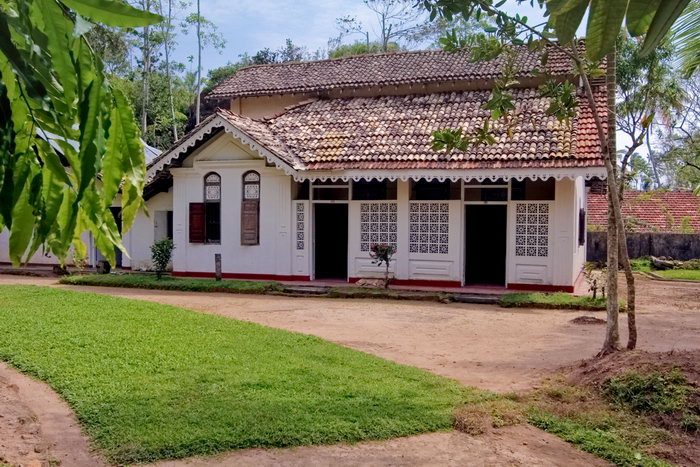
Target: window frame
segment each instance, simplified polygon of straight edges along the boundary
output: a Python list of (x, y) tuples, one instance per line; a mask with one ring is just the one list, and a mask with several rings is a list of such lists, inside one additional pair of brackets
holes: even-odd
[[(240, 241), (241, 245), (248, 246), (260, 245), (260, 213), (261, 185), (261, 176), (259, 172), (255, 170), (246, 170), (241, 176), (241, 206)], [(249, 233), (245, 227), (247, 225), (245, 216), (252, 212), (255, 214), (255, 238), (249, 237)], [(246, 198), (246, 188), (253, 185), (257, 185), (257, 198)], [(246, 177), (253, 174), (256, 176), (257, 180), (246, 181)], [(253, 212), (247, 209), (254, 203), (255, 204)]]
[[(221, 244), (221, 239), (222, 235), (221, 228), (221, 214), (222, 192), (222, 177), (218, 172), (210, 171), (205, 174), (203, 178), (203, 193), (204, 215), (204, 244)], [(218, 240), (210, 240), (209, 235), (209, 228), (208, 230), (209, 220), (207, 215), (208, 211), (208, 206), (213, 204), (218, 204), (219, 218), (219, 231)], [(218, 199), (208, 199), (207, 194), (207, 188), (210, 186), (219, 186)], [(214, 174), (218, 179), (218, 181), (213, 183), (206, 180)]]

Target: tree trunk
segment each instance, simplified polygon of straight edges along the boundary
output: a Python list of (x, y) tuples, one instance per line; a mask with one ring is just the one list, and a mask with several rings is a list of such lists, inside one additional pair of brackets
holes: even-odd
[(168, 5), (167, 20), (166, 24), (167, 30), (165, 36), (165, 61), (169, 99), (169, 103), (172, 122), (173, 136), (173, 141), (178, 141), (178, 134), (176, 117), (175, 112), (172, 84), (172, 76), (169, 57), (172, 26), (172, 0), (167, 0)]
[[(141, 135), (145, 140), (147, 128), (147, 109), (149, 101), (149, 88), (150, 66), (150, 28), (148, 25), (143, 28), (143, 42), (142, 57), (143, 63), (142, 86), (142, 98), (141, 121)], [(150, 12), (150, 0), (143, 0), (143, 9)]]
[[(621, 213), (621, 208), (618, 196), (615, 142), (615, 71), (615, 51), (607, 56), (608, 63), (607, 80), (607, 96), (608, 118), (606, 123), (608, 127), (607, 131), (597, 110), (595, 97), (582, 62), (578, 60), (576, 64), (578, 68), (588, 101), (597, 129), (607, 176), (609, 213), (608, 222), (608, 268), (607, 323), (606, 334), (603, 346), (598, 355), (600, 357), (619, 350), (619, 312), (617, 270), (619, 265), (619, 242), (618, 233), (621, 231), (624, 239), (624, 223)], [(572, 50), (577, 54), (576, 46)], [(624, 250), (626, 254), (626, 245)]]
[(197, 0), (197, 33), (198, 55), (197, 62), (198, 60), (197, 71), (196, 96), (196, 106), (195, 113), (196, 111), (195, 121), (198, 126), (200, 122), (201, 92), (201, 55), (202, 51), (201, 44), (201, 21), (200, 4), (200, 0)]

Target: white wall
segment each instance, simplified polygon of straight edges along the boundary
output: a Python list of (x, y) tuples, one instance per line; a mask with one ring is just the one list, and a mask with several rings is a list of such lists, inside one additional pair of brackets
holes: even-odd
[[(40, 249), (26, 262), (33, 265), (60, 265), (60, 260), (53, 255)], [(10, 233), (6, 229), (0, 232), (0, 263), (12, 263), (9, 254), (9, 241)], [(87, 231), (81, 234), (81, 239), (85, 244), (88, 251), (88, 265), (94, 265), (94, 243), (92, 240), (92, 235)], [(73, 249), (72, 246), (66, 258), (66, 265), (73, 265), (73, 258), (72, 253)]]
[(150, 270), (152, 265), (150, 247), (155, 241), (164, 237), (167, 232), (167, 218), (165, 213), (173, 209), (173, 191), (172, 186), (169, 191), (159, 193), (146, 201), (147, 212), (139, 212), (130, 230), (124, 234), (124, 241), (128, 254), (123, 256), (122, 265), (137, 270)]
[[(291, 178), (276, 168), (266, 167), (265, 162), (240, 145), (233, 143), (229, 134), (223, 136), (191, 155), (183, 168), (172, 169), (173, 179), (174, 206), (173, 225), (175, 246), (173, 261), (173, 270), (179, 272), (214, 272), (214, 253), (222, 254), (222, 272), (237, 274), (260, 274), (282, 276), (292, 275), (292, 241), (290, 224), (292, 219)], [(189, 244), (189, 202), (203, 202), (203, 176), (210, 171), (216, 171), (221, 177), (221, 244)], [(249, 170), (257, 170), (261, 176), (260, 219), (260, 245), (240, 245), (240, 210), (242, 194), (242, 174)]]

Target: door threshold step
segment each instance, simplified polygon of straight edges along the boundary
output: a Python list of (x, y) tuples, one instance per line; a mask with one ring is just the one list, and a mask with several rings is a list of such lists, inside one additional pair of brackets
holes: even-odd
[(454, 296), (454, 301), (461, 303), (484, 304), (498, 304), (500, 301), (500, 296), (495, 294), (477, 294), (455, 293)]
[(285, 292), (294, 294), (305, 295), (324, 295), (328, 293), (331, 287), (327, 286), (285, 286)]

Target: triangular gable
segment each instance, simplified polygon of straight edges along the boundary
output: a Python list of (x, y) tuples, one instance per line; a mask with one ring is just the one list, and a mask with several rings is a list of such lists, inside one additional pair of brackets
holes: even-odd
[(160, 155), (149, 164), (147, 171), (147, 183), (151, 182), (170, 167), (179, 163), (192, 152), (191, 151), (221, 132), (227, 133), (271, 164), (282, 170), (288, 175), (292, 175), (301, 168), (300, 164), (285, 147), (264, 124), (247, 118), (238, 116), (219, 109), (177, 142), (168, 150)]

